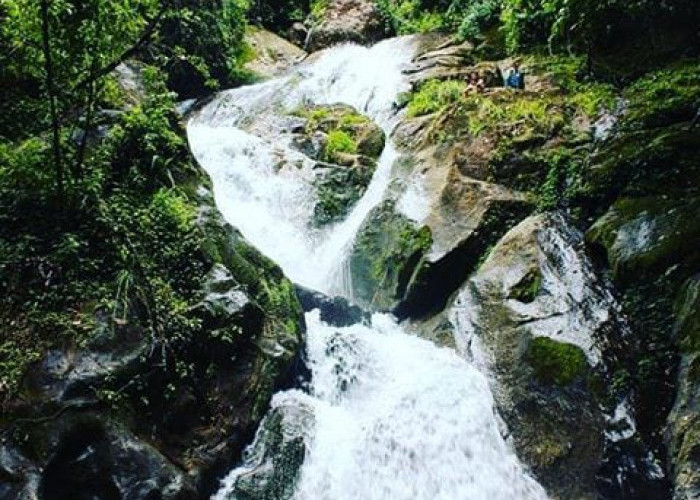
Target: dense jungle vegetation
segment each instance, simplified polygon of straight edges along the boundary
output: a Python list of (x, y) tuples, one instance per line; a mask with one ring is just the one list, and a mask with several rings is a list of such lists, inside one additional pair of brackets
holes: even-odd
[[(248, 23), (259, 23), (282, 32), (292, 24), (322, 11), (326, 0), (285, 2), (234, 0), (5, 0), (0, 7), (0, 172), (0, 260), (2, 295), (0, 318), (1, 384), (3, 393), (11, 395), (26, 364), (38, 358), (46, 346), (58, 342), (80, 342), (91, 330), (95, 309), (125, 314), (125, 301), (138, 297), (148, 311), (150, 328), (156, 333), (167, 323), (169, 334), (192, 327), (185, 312), (199, 267), (190, 247), (198, 237), (191, 222), (196, 215), (186, 179), (198, 176), (190, 158), (174, 104), (177, 99), (201, 96), (219, 88), (235, 86), (252, 78), (242, 68), (251, 50), (242, 40)], [(667, 55), (693, 55), (698, 27), (685, 20), (698, 18), (696, 1), (482, 0), (379, 0), (388, 31), (398, 34), (442, 30), (476, 42), (484, 53), (499, 55), (533, 53), (579, 62), (566, 85), (586, 88), (589, 107), (611, 99), (613, 89), (662, 66)], [(691, 114), (697, 104), (697, 65), (654, 74), (628, 88), (640, 98), (639, 106), (669, 107), (672, 102), (674, 112)], [(457, 95), (443, 85), (426, 86), (410, 105), (409, 112), (416, 114), (438, 109)], [(125, 60), (144, 69), (146, 88), (129, 92), (117, 83), (114, 69)], [(481, 127), (505, 118), (485, 116)], [(528, 117), (539, 110), (527, 109)]]
[[(252, 27), (263, 27), (286, 37), (298, 22), (310, 30), (322, 22), (329, 0), (0, 0), (0, 372), (0, 405), (11, 410), (22, 398), (22, 377), (52, 348), (82, 349), (106, 328), (136, 326), (161, 353), (165, 376), (162, 395), (168, 402), (177, 398), (177, 379), (215, 377), (201, 372), (183, 346), (199, 335), (219, 335), (224, 343), (235, 344), (235, 334), (208, 331), (201, 314), (203, 275), (221, 260), (232, 263), (253, 299), (285, 329), (297, 336), (300, 328), (288, 318), (300, 315), (294, 292), (276, 267), (241, 244), (229, 253), (212, 241), (222, 236), (204, 220), (211, 205), (210, 183), (190, 155), (178, 102), (208, 98), (213, 92), (255, 81), (259, 77), (244, 67), (257, 54), (246, 38)], [(585, 231), (613, 205), (621, 217), (641, 213), (681, 213), (659, 253), (646, 255), (628, 268), (601, 254), (612, 245), (614, 231), (601, 223), (586, 237), (617, 286), (644, 348), (633, 366), (619, 366), (612, 384), (636, 387), (648, 410), (641, 430), (658, 438), (673, 398), (678, 357), (697, 353), (700, 346), (696, 322), (676, 339), (667, 334), (669, 319), (694, 299), (675, 300), (698, 292), (687, 281), (698, 272), (697, 242), (683, 240), (676, 235), (697, 235), (697, 221), (688, 215), (697, 212), (699, 126), (693, 129), (700, 105), (700, 2), (691, 0), (376, 0), (386, 36), (440, 32), (473, 45), (474, 62), (520, 60), (530, 73), (551, 75), (553, 84), (544, 90), (530, 89), (516, 95), (465, 94), (462, 80), (435, 78), (401, 97), (408, 117), (435, 120), (429, 139), (437, 147), (463, 137), (499, 138), (488, 165), (494, 173), (514, 165), (526, 173), (508, 187), (535, 193), (537, 211), (565, 208)], [(565, 386), (586, 362), (577, 353), (559, 352), (544, 341), (533, 354), (547, 359), (540, 376)], [(617, 134), (599, 150), (593, 138), (573, 125), (576, 120), (593, 121), (605, 113), (618, 115)], [(324, 159), (358, 151), (356, 139), (339, 128), (331, 132)], [(118, 407), (121, 391), (101, 388), (95, 392), (102, 402)], [(338, 207), (332, 206), (320, 217), (324, 223), (337, 220)], [(253, 405), (260, 415), (268, 401), (263, 398)]]

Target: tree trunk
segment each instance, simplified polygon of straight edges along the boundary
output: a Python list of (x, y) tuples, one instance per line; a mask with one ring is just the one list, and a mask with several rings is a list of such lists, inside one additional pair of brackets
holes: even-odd
[(56, 100), (56, 96), (51, 51), (50, 32), (48, 8), (48, 0), (41, 0), (41, 15), (42, 47), (44, 58), (45, 82), (46, 89), (49, 100), (52, 128), (52, 145), (57, 191), (60, 199), (63, 199), (64, 189), (64, 176), (60, 140), (60, 127)]

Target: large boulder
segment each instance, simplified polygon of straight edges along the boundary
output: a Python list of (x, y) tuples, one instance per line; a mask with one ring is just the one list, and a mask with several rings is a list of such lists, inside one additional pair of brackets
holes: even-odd
[(677, 317), (674, 333), (682, 354), (678, 375), (678, 387), (675, 403), (669, 415), (666, 431), (666, 440), (668, 444), (670, 470), (674, 483), (674, 500), (684, 500), (700, 497), (700, 275), (696, 275), (686, 283), (677, 302)]
[(400, 167), (405, 173), (397, 179), (386, 202), (372, 211), (358, 233), (350, 259), (350, 272), (358, 304), (376, 310), (391, 310), (401, 318), (424, 317), (440, 311), (478, 263), (486, 249), (495, 243), (509, 229), (529, 214), (533, 208), (528, 195), (477, 178), (478, 174), (467, 169), (460, 144), (421, 148), (417, 147), (400, 162)]
[(32, 498), (59, 499), (77, 498), (190, 499), (208, 496), (218, 487), (218, 478), (235, 463), (264, 415), (274, 391), (295, 384), (304, 329), (302, 310), (292, 286), (277, 266), (254, 249), (234, 229), (223, 222), (209, 193), (202, 188), (198, 224), (205, 237), (199, 252), (209, 267), (197, 292), (200, 302), (189, 311), (191, 322), (187, 330), (149, 332), (140, 321), (137, 307), (127, 305), (124, 315), (103, 314), (96, 318), (97, 330), (86, 345), (51, 350), (25, 377), (23, 392), (7, 404), (2, 424), (5, 434), (0, 453), (0, 477), (10, 477), (9, 486), (0, 487), (0, 499)]
[(320, 13), (320, 18), (309, 33), (307, 40), (307, 50), (313, 52), (343, 42), (353, 42), (365, 45), (378, 41), (386, 35), (385, 24), (382, 16), (375, 3), (369, 0), (330, 0)]
[(302, 60), (307, 55), (304, 51), (295, 45), (275, 34), (262, 28), (250, 26), (246, 31), (245, 40), (253, 53), (253, 57), (245, 63), (244, 68), (252, 72), (260, 78), (271, 78), (281, 75), (294, 64)]
[(412, 221), (396, 211), (394, 201), (388, 200), (372, 210), (361, 228), (355, 240), (349, 260), (350, 272), (353, 285), (354, 298), (363, 306), (376, 310), (390, 310), (404, 297), (415, 272), (421, 267), (432, 244), (431, 230), (426, 226), (418, 227)]
[(598, 474), (613, 458), (607, 455), (635, 438), (635, 422), (630, 416), (625, 394), (611, 394), (605, 389), (616, 364), (633, 345), (629, 329), (606, 282), (597, 275), (583, 248), (583, 237), (559, 214), (543, 214), (527, 218), (503, 237), (493, 249), (484, 263), (460, 291), (450, 318), (455, 326), (457, 348), (491, 375), (497, 406), (511, 433), (519, 457), (530, 467), (552, 497), (564, 499), (598, 499), (602, 487), (614, 495), (630, 495), (635, 498), (651, 498), (658, 493), (654, 484), (636, 484), (630, 477), (635, 474), (645, 477), (643, 457), (626, 455), (621, 463), (634, 463), (627, 469), (619, 464), (613, 468), (618, 476), (615, 485), (599, 484)]

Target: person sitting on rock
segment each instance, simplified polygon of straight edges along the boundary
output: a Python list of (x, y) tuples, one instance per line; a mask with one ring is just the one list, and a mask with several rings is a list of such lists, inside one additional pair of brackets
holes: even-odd
[(466, 80), (467, 85), (463, 93), (464, 97), (465, 96), (471, 93), (475, 93), (479, 92), (479, 73), (475, 71), (467, 75)]
[(512, 67), (508, 73), (505, 83), (506, 88), (518, 89), (522, 90), (525, 88), (524, 79), (524, 74), (519, 70), (519, 61), (514, 61)]
[(481, 73), (476, 73), (476, 81), (475, 85), (477, 94), (478, 93), (484, 93), (485, 89), (485, 82), (484, 77)]

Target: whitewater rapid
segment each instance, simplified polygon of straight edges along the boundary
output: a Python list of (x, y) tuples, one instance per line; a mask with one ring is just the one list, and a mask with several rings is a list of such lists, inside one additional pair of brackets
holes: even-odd
[[(502, 435), (485, 375), (453, 351), (408, 334), (390, 315), (374, 314), (370, 326), (331, 327), (321, 321), (317, 310), (307, 314), (307, 358), (312, 377), (307, 393), (296, 389), (275, 395), (272, 408), (291, 405), (312, 413), (299, 431), (303, 436), (307, 452), (291, 499), (298, 500), (511, 500), (537, 500), (547, 498), (543, 489), (524, 469)], [(371, 209), (381, 202), (390, 183), (393, 165), (399, 154), (389, 139), (369, 189), (344, 221), (322, 231), (310, 229), (309, 222), (315, 200), (311, 180), (312, 161), (290, 147), (289, 113), (304, 104), (350, 104), (376, 121), (389, 135), (399, 118), (393, 104), (399, 93), (410, 89), (402, 71), (410, 62), (415, 50), (412, 38), (395, 38), (369, 48), (347, 45), (327, 50), (278, 79), (221, 93), (193, 118), (187, 127), (192, 153), (213, 179), (215, 199), (225, 218), (260, 250), (277, 262), (292, 280), (330, 294), (352, 295), (351, 285), (343, 276), (345, 257), (358, 229)], [(237, 500), (236, 482), (263, 466), (253, 460), (234, 470), (225, 478), (215, 500)]]

